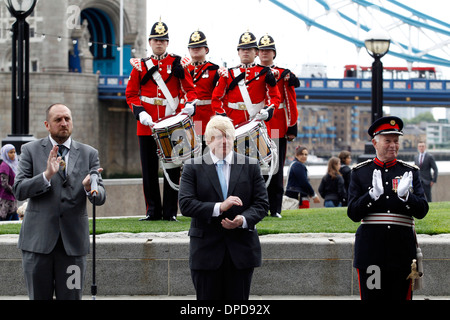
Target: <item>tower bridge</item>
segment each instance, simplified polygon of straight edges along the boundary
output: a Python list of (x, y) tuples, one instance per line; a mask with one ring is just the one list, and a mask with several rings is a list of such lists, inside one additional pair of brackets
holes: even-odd
[[(355, 105), (371, 105), (371, 79), (345, 78), (340, 79), (324, 78), (299, 78), (301, 86), (296, 89), (298, 105), (306, 104), (333, 105), (339, 104), (352, 106)], [(450, 99), (450, 80), (421, 79), (395, 80), (384, 80), (384, 105), (395, 106), (448, 107)], [(99, 77), (98, 92), (100, 100), (125, 100), (125, 92), (128, 76), (105, 75)]]

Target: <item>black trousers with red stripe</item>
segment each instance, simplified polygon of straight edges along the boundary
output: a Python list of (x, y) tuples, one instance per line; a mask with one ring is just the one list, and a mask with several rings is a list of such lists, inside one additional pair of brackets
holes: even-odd
[[(157, 153), (157, 149), (156, 142), (152, 136), (139, 136), (139, 143), (141, 163), (143, 183), (143, 189), (146, 206), (146, 215), (151, 217), (153, 219), (160, 219), (162, 218), (167, 220), (177, 215), (178, 207), (178, 192), (172, 188), (166, 178), (164, 176), (163, 197), (163, 202), (161, 205), (161, 200), (158, 170), (159, 172), (159, 159)], [(172, 182), (179, 185), (180, 172), (180, 168), (166, 169)]]
[[(361, 269), (356, 269), (358, 274), (360, 294), (361, 300), (412, 300), (411, 280), (407, 280), (409, 273), (405, 272), (390, 270), (386, 270), (380, 269), (379, 275), (375, 275), (374, 273)], [(375, 278), (379, 276), (379, 279)]]

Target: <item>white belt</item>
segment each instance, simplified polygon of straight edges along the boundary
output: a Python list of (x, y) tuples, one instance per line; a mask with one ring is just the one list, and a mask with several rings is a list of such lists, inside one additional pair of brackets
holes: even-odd
[(280, 103), (278, 109), (282, 109), (286, 108), (286, 107), (285, 103)]
[(197, 106), (208, 105), (210, 105), (212, 102), (212, 100), (198, 100), (196, 103)]
[(394, 224), (409, 227), (414, 227), (414, 218), (409, 216), (399, 214), (391, 213), (372, 213), (370, 214), (369, 214), (361, 220), (361, 224)]
[[(140, 96), (140, 100), (146, 103), (155, 105), (160, 106), (166, 106), (170, 104), (170, 102), (166, 99), (156, 98), (152, 98), (144, 96)], [(174, 100), (177, 106), (179, 104), (179, 100), (180, 99), (176, 98)]]
[[(228, 103), (227, 106), (232, 109), (241, 110), (248, 110), (245, 103), (243, 102), (240, 102), (236, 103)], [(252, 104), (253, 108), (257, 108), (258, 111), (264, 108), (264, 101), (261, 102), (256, 104)]]

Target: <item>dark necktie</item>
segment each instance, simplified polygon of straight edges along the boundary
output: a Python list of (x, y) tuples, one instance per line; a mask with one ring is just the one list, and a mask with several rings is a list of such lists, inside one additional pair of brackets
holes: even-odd
[(62, 145), (58, 145), (58, 156), (60, 156), (61, 157), (60, 168), (64, 177), (65, 179), (66, 177), (66, 166), (65, 157), (69, 151), (69, 150), (66, 146)]

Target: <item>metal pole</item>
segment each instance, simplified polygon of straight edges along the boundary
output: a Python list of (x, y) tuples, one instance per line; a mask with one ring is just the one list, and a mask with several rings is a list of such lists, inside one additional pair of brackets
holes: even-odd
[(23, 134), (23, 130), (24, 130), (23, 126), (24, 104), (24, 41), (25, 23), (26, 23), (24, 19), (18, 18), (18, 43), (17, 76), (18, 83), (17, 88), (17, 99), (18, 103), (17, 107), (18, 115), (18, 134)]
[(120, 76), (124, 75), (123, 74), (123, 69), (124, 49), (123, 38), (124, 26), (124, 21), (123, 23), (124, 17), (124, 7), (123, 0), (120, 0)]
[(13, 30), (12, 41), (12, 72), (11, 76), (12, 82), (12, 97), (11, 101), (12, 113), (11, 125), (12, 127), (11, 134), (14, 135), (18, 134), (18, 126), (17, 121), (19, 117), (18, 116), (17, 107), (18, 109), (17, 102), (17, 46), (18, 24), (18, 20), (12, 26)]
[(93, 217), (92, 221), (93, 221), (92, 227), (93, 225), (92, 240), (92, 260), (93, 258), (92, 265), (92, 283), (91, 288), (92, 300), (96, 300), (97, 291), (96, 278), (96, 226), (96, 214), (95, 210), (96, 204), (96, 196), (94, 192), (93, 194)]
[(380, 57), (374, 55), (374, 61), (372, 65), (372, 123), (383, 116), (383, 109), (382, 111), (383, 105), (383, 66)]
[(23, 124), (23, 131), (20, 133), (24, 135), (29, 135), (29, 93), (30, 89), (29, 82), (30, 58), (30, 43), (29, 38), (30, 32), (28, 23), (24, 21), (24, 36), (25, 54), (24, 65), (25, 63), (24, 74), (24, 83), (23, 106), (23, 114), (22, 118)]

